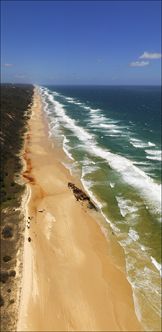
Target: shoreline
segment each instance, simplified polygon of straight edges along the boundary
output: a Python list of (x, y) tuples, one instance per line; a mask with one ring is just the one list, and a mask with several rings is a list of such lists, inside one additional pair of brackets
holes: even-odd
[[(123, 331), (141, 331), (142, 329), (136, 317), (133, 301), (133, 292), (124, 272), (123, 261), (120, 256), (112, 255), (113, 249), (115, 254), (119, 253), (119, 245), (111, 247), (110, 239), (106, 239), (101, 228), (99, 220), (102, 216), (97, 216), (97, 212), (91, 213), (86, 206), (77, 202), (67, 185), (70, 180), (80, 187), (80, 181), (76, 182), (69, 172), (60, 162), (64, 152), (60, 150), (53, 143), (53, 149), (47, 134), (47, 125), (45, 117), (41, 110), (41, 99), (35, 89), (35, 93), (31, 117), (29, 121), (29, 129), (26, 149), (27, 167), (24, 177), (28, 181), (31, 192), (28, 203), (26, 219), (30, 222), (30, 226), (26, 228), (25, 233), (23, 263), (23, 272), (22, 287), (19, 316), (17, 331), (66, 331), (70, 330), (79, 331)], [(118, 267), (113, 261), (119, 261)], [(31, 236), (31, 243), (26, 239)]]

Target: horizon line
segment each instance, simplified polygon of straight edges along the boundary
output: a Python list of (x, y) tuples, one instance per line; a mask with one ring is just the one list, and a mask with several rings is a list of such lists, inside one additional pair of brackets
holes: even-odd
[(113, 87), (122, 86), (154, 86), (162, 87), (162, 83), (160, 84), (83, 84), (65, 84), (49, 83), (45, 83), (23, 82), (0, 82), (0, 85), (8, 84), (13, 85), (34, 85), (41, 86), (39, 85), (52, 86), (79, 86), (77, 87), (82, 86), (115, 86)]

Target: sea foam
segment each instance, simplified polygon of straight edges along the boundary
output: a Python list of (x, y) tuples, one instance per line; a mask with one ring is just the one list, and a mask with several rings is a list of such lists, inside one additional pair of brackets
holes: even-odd
[(133, 138), (130, 139), (130, 144), (136, 148), (140, 148), (141, 149), (146, 148), (151, 146), (155, 146), (155, 144), (150, 142), (144, 142), (139, 139)]
[(162, 264), (159, 264), (154, 257), (151, 256), (151, 260), (153, 264), (159, 272), (161, 277), (162, 277)]
[(149, 149), (145, 150), (145, 151), (147, 155), (146, 158), (151, 160), (155, 160), (160, 161), (162, 160), (162, 151), (160, 150), (150, 150)]
[[(136, 188), (143, 199), (147, 201), (154, 212), (160, 212), (161, 192), (161, 186), (156, 183), (143, 171), (134, 165), (132, 161), (118, 154), (115, 154), (99, 146), (95, 140), (95, 136), (80, 126), (76, 124), (75, 120), (69, 117), (66, 113), (64, 109), (64, 105), (55, 100), (54, 95), (49, 94), (46, 90), (46, 95), (48, 95), (48, 100), (52, 103), (54, 107), (54, 111), (57, 115), (60, 122), (67, 128), (73, 131), (80, 140), (84, 143), (84, 147), (87, 152), (100, 158), (105, 160), (109, 165), (109, 166), (122, 176), (123, 180), (132, 187)], [(99, 110), (97, 109), (91, 113), (99, 112)]]
[(127, 217), (126, 216), (131, 214), (131, 218), (134, 217), (135, 214), (135, 217), (138, 210), (137, 204), (135, 207), (135, 204), (129, 199), (125, 199), (125, 198), (120, 196), (116, 196), (116, 198), (120, 212), (123, 217)]

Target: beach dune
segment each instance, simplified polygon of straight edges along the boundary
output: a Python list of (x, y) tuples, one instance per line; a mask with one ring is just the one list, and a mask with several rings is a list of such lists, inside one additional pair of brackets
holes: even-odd
[(35, 88), (34, 102), (32, 109), (32, 114), (29, 124), (28, 139), (26, 140), (24, 158), (26, 162), (27, 168), (23, 176), (27, 184), (28, 204), (26, 208), (26, 225), (24, 247), (22, 289), (21, 294), (19, 316), (17, 331), (143, 331), (136, 317), (133, 301), (132, 290), (126, 278), (124, 267), (122, 252), (117, 249), (118, 260), (122, 264), (116, 264), (113, 255), (110, 241), (106, 238), (97, 222), (99, 212), (90, 211), (86, 205), (76, 201), (72, 191), (68, 187), (68, 182), (73, 182), (80, 188), (79, 180), (74, 179), (62, 164), (63, 151), (52, 145), (48, 137), (47, 124), (42, 111), (41, 97)]

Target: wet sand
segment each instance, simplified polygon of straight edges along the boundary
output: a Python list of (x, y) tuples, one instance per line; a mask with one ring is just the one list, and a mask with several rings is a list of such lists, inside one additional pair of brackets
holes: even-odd
[[(103, 233), (97, 221), (99, 212), (91, 212), (86, 206), (76, 201), (72, 191), (68, 187), (68, 181), (80, 186), (71, 176), (67, 169), (60, 162), (63, 156), (63, 151), (52, 145), (48, 137), (46, 123), (42, 112), (40, 96), (35, 91), (33, 110), (29, 125), (29, 131), (27, 136), (24, 156), (27, 168), (23, 175), (27, 185), (28, 202), (26, 212), (26, 226), (24, 248), (22, 290), (17, 331), (142, 331), (141, 327), (136, 317), (133, 303), (132, 290), (126, 278), (122, 256), (117, 247), (113, 249)], [(122, 264), (116, 264), (112, 252), (119, 256), (115, 259)], [(27, 241), (30, 236), (31, 242)]]

